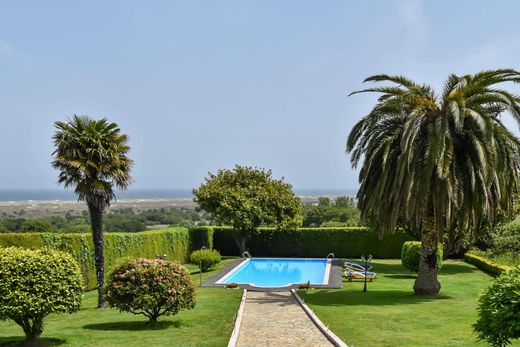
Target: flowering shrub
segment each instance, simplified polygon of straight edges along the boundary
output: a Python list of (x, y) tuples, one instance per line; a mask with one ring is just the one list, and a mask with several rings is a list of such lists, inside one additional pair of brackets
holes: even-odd
[(43, 320), (49, 313), (72, 313), (80, 309), (81, 297), (83, 291), (81, 274), (78, 265), (72, 257), (65, 253), (46, 249), (34, 250), (10, 247), (8, 248), (0, 248), (0, 319), (10, 319), (22, 327), (26, 336), (27, 340), (36, 340), (43, 331)]
[(219, 252), (215, 250), (205, 249), (197, 250), (192, 253), (190, 258), (192, 263), (199, 265), (201, 267), (201, 271), (204, 272), (208, 270), (212, 267), (217, 264), (221, 261), (221, 256)]
[(107, 301), (110, 306), (115, 307), (122, 311), (145, 315), (152, 322), (156, 322), (158, 317), (164, 315), (174, 315), (183, 309), (192, 309), (195, 305), (195, 287), (186, 268), (178, 264), (164, 260), (156, 259), (137, 259), (128, 262), (115, 269), (106, 288)]

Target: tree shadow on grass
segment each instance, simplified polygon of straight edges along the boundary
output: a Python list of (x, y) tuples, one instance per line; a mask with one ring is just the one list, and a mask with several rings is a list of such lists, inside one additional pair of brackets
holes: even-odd
[(39, 347), (58, 346), (63, 345), (66, 341), (66, 340), (54, 338), (41, 338), (35, 342), (29, 343), (25, 342), (25, 337), (19, 336), (12, 336), (10, 337), (0, 337), (0, 347)]
[(415, 280), (417, 276), (412, 274), (384, 274), (383, 277), (397, 279), (413, 279)]
[(449, 300), (453, 298), (445, 294), (432, 297), (428, 296), (414, 296), (411, 291), (389, 290), (369, 290), (365, 293), (361, 291), (341, 290), (321, 290), (318, 292), (305, 295), (305, 301), (311, 305), (322, 306), (372, 306), (395, 305), (410, 305), (441, 300)]
[(91, 324), (83, 325), (83, 329), (91, 330), (112, 331), (134, 331), (157, 330), (163, 330), (168, 328), (172, 326), (178, 329), (181, 325), (180, 321), (160, 321), (155, 323), (151, 323), (147, 321), (124, 321), (122, 322), (114, 322)]

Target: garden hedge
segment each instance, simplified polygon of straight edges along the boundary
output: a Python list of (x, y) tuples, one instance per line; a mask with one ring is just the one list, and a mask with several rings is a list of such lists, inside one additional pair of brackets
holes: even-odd
[[(403, 243), (414, 239), (411, 235), (402, 230), (397, 230), (393, 233), (389, 233), (380, 239), (377, 231), (362, 227), (332, 227), (328, 228), (301, 228), (294, 230), (277, 230), (273, 228), (260, 228), (247, 242), (247, 249), (254, 256), (313, 257), (325, 257), (329, 252), (333, 252), (336, 257), (356, 257), (371, 254), (376, 258), (399, 258)], [(219, 251), (223, 255), (238, 255), (239, 251), (235, 243), (232, 230), (228, 227), (206, 227), (213, 229), (213, 248)]]
[[(190, 244), (188, 230), (184, 228), (168, 228), (160, 230), (135, 233), (105, 233), (105, 266), (107, 275), (125, 259), (134, 258), (153, 258), (157, 255), (166, 255), (167, 259), (176, 261), (183, 264), (188, 260)], [(61, 233), (7, 233), (0, 235), (0, 247), (6, 247), (13, 246), (34, 249), (46, 247), (67, 252), (71, 254), (77, 260), (80, 267), (85, 285), (89, 289), (96, 289), (96, 283), (93, 246), (91, 234)]]
[(476, 267), (485, 272), (491, 274), (495, 276), (499, 276), (503, 273), (511, 269), (511, 267), (504, 265), (496, 263), (484, 257), (474, 254), (470, 252), (465, 252), (464, 257), (465, 261), (476, 266)]
[(213, 248), (213, 227), (192, 227), (189, 229), (190, 245), (190, 249), (193, 251), (198, 250), (204, 247), (211, 249)]

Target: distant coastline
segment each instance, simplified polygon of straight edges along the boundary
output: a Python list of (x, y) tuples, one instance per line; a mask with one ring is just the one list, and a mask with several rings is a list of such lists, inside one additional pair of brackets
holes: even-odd
[[(0, 191), (0, 218), (37, 218), (45, 216), (64, 216), (68, 214), (77, 215), (87, 211), (87, 205), (82, 201), (78, 201), (72, 191), (14, 191)], [(112, 202), (109, 210), (130, 209), (137, 213), (147, 210), (169, 208), (195, 209), (196, 205), (193, 201), (191, 190), (145, 190), (139, 191), (117, 192), (118, 199)], [(318, 197), (355, 196), (355, 191), (341, 190), (314, 189), (312, 190), (294, 190), (304, 204), (318, 203)]]
[[(16, 190), (0, 190), (0, 203), (4, 205), (22, 203), (28, 204), (35, 203), (48, 203), (73, 202), (77, 200), (72, 190)], [(190, 189), (150, 189), (144, 190), (138, 190), (120, 191), (116, 192), (118, 202), (144, 201), (165, 201), (190, 199), (194, 198)], [(303, 198), (326, 196), (330, 197), (341, 196), (356, 196), (356, 189), (295, 189), (295, 194)]]

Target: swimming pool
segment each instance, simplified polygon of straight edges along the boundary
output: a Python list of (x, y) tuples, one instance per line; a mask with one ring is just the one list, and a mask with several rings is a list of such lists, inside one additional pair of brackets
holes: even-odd
[(216, 284), (225, 284), (229, 283), (246, 284), (259, 287), (282, 287), (294, 284), (306, 283), (322, 285), (327, 285), (329, 277), (331, 265), (331, 261), (326, 259), (302, 259), (280, 258), (251, 258), (245, 260), (232, 270), (217, 281)]

